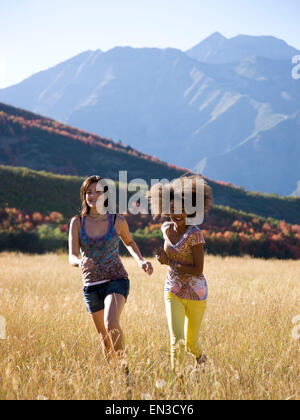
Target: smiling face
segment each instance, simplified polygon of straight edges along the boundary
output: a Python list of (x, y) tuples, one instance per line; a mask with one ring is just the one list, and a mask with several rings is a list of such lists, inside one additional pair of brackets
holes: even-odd
[[(174, 201), (171, 201), (170, 204), (170, 217), (172, 222), (175, 223), (178, 228), (182, 227), (186, 225), (186, 221), (187, 215), (184, 211), (183, 208), (181, 213), (175, 213), (176, 210)], [(179, 208), (181, 207), (179, 206), (178, 206)]]
[(97, 191), (96, 186), (97, 188), (97, 183), (93, 183), (87, 188), (86, 192), (85, 197), (87, 205), (92, 209), (96, 209), (97, 203), (98, 200), (100, 196), (104, 194), (104, 192), (102, 191)]

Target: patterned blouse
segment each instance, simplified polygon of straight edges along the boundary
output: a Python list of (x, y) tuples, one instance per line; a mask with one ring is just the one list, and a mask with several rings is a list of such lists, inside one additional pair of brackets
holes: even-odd
[[(197, 276), (190, 274), (176, 272), (173, 268), (169, 267), (166, 280), (165, 291), (173, 293), (180, 298), (192, 300), (197, 300), (201, 301), (207, 299), (208, 291), (206, 279), (203, 274), (201, 276)], [(172, 224), (172, 222), (165, 222), (161, 227), (165, 241), (164, 248), (168, 258), (174, 261), (174, 260), (183, 265), (193, 265), (193, 260), (192, 247), (205, 242), (201, 229), (196, 226), (189, 226), (184, 234), (177, 244), (173, 245), (167, 235), (167, 231)]]
[(94, 268), (88, 272), (83, 274), (83, 280), (84, 286), (94, 285), (121, 278), (128, 278), (128, 275), (121, 261), (119, 254), (119, 238), (115, 229), (113, 219), (113, 215), (109, 214), (108, 217), (109, 223), (107, 232), (104, 235), (92, 238), (87, 235), (85, 227), (86, 223), (86, 216), (83, 220), (80, 232), (80, 241), (82, 257), (87, 257), (94, 260)]

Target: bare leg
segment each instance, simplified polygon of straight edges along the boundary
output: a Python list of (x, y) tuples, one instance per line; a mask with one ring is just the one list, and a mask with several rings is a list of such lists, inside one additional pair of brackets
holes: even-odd
[(105, 300), (104, 319), (104, 324), (106, 331), (109, 336), (111, 340), (111, 344), (114, 350), (114, 358), (116, 359), (123, 358), (124, 346), (124, 339), (122, 330), (120, 326), (120, 317), (125, 305), (126, 301), (125, 297), (119, 294), (115, 294), (108, 295)]
[(110, 337), (105, 327), (104, 320), (104, 310), (91, 314), (98, 333), (100, 335), (103, 351), (107, 361), (111, 360), (113, 353), (114, 355), (114, 350), (111, 341)]

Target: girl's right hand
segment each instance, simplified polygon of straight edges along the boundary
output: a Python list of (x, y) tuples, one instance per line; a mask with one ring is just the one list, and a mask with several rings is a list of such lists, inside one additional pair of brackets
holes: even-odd
[(139, 262), (139, 265), (141, 269), (143, 269), (150, 277), (153, 273), (153, 268), (152, 264), (148, 261), (145, 261), (143, 260)]

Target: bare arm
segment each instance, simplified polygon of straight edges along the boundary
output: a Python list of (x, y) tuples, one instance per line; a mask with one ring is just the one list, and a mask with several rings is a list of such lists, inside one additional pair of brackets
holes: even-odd
[(163, 249), (161, 250), (159, 255), (157, 255), (157, 258), (160, 263), (164, 265), (168, 265), (172, 268), (175, 268), (179, 273), (186, 274), (191, 274), (196, 276), (200, 276), (203, 274), (204, 262), (204, 255), (203, 244), (199, 244), (192, 247), (193, 261), (193, 265), (185, 265), (179, 264), (175, 261), (168, 259), (167, 255)]
[(196, 276), (200, 276), (203, 274), (204, 262), (204, 255), (203, 244), (199, 244), (192, 247), (193, 260), (193, 264), (192, 266), (188, 265), (183, 265), (177, 264), (176, 269), (179, 273), (186, 274), (191, 274)]
[(80, 267), (81, 258), (79, 258), (80, 252), (79, 231), (80, 233), (80, 221), (79, 217), (74, 217), (71, 222), (70, 226), (69, 235), (69, 262), (72, 266), (76, 267)]
[(116, 230), (120, 238), (132, 256), (136, 261), (141, 268), (150, 275), (153, 273), (153, 269), (151, 263), (147, 261), (145, 261), (137, 245), (131, 236), (127, 222), (123, 216), (118, 216), (116, 223)]

